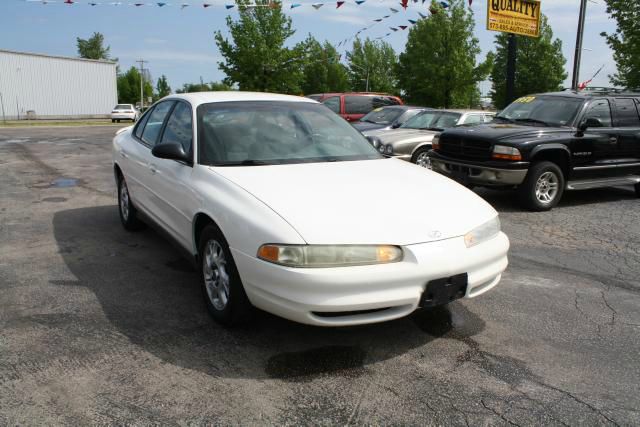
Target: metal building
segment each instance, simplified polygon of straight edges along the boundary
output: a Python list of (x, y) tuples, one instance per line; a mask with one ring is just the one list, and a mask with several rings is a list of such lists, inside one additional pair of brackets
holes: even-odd
[(91, 60), (0, 50), (0, 112), (6, 120), (33, 118), (41, 119), (66, 118), (88, 118), (107, 117), (117, 102), (116, 62)]

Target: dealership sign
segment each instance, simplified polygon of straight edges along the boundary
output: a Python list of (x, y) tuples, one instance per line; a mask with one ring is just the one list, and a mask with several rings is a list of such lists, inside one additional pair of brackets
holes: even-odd
[(493, 31), (498, 31), (534, 37), (539, 37), (540, 23), (541, 16), (540, 11), (540, 0), (487, 0), (488, 7), (487, 22), (487, 29)]

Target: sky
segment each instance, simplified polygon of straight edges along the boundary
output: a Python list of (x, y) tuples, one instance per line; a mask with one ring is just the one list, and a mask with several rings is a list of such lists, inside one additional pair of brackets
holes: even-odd
[[(73, 5), (63, 4), (63, 0), (47, 4), (22, 0), (0, 0), (0, 49), (66, 56), (77, 56), (76, 37), (87, 38), (94, 32), (101, 32), (111, 49), (111, 55), (118, 58), (122, 69), (127, 69), (139, 59), (149, 61), (147, 65), (154, 79), (164, 74), (174, 90), (189, 82), (218, 81), (225, 77), (216, 64), (222, 59), (212, 36), (217, 29), (228, 36), (225, 21), (227, 15), (237, 19), (237, 13), (224, 7), (230, 0), (165, 0), (169, 5), (160, 8), (151, 0), (119, 0), (123, 3), (118, 6), (110, 5), (113, 0), (79, 0)], [(424, 4), (410, 2), (407, 10), (403, 12), (398, 0), (368, 0), (360, 6), (349, 0), (337, 10), (335, 2), (327, 2), (317, 11), (310, 4), (323, 0), (283, 0), (283, 10), (292, 18), (296, 34), (286, 43), (291, 45), (303, 40), (309, 34), (322, 41), (327, 40), (335, 44), (381, 17), (390, 13), (390, 7), (401, 10), (381, 23), (375, 25), (360, 36), (375, 38), (390, 32), (388, 26), (408, 25), (407, 19), (419, 19), (418, 11), (428, 15), (428, 1)], [(580, 81), (588, 80), (604, 64), (604, 69), (591, 84), (595, 86), (610, 86), (608, 76), (616, 71), (611, 52), (600, 33), (615, 31), (615, 22), (607, 15), (604, 0), (589, 0), (587, 9)], [(580, 0), (541, 0), (541, 11), (548, 16), (555, 36), (562, 40), (568, 75), (565, 85), (570, 87)], [(476, 19), (475, 35), (479, 39), (482, 50), (479, 60), (494, 48), (493, 41), (496, 33), (486, 30), (486, 0), (474, 0), (471, 7)], [(408, 31), (396, 31), (386, 39), (398, 53), (404, 50)], [(487, 93), (491, 86), (486, 82), (481, 85), (481, 92)], [(154, 6), (134, 7), (133, 2), (145, 2)], [(93, 7), (86, 3), (90, 1), (102, 3)], [(180, 9), (180, 3), (189, 3), (190, 7)], [(291, 3), (303, 5), (290, 10)], [(205, 2), (213, 5), (204, 9)]]

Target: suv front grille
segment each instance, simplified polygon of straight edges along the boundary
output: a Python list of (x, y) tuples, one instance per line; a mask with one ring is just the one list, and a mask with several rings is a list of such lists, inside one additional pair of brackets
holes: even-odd
[(478, 160), (491, 160), (491, 143), (487, 141), (472, 139), (464, 139), (454, 136), (440, 135), (440, 146), (439, 151), (444, 154), (456, 158), (460, 158)]

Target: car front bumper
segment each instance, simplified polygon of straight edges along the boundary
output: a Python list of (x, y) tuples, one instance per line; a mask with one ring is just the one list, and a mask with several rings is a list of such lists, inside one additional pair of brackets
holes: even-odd
[(380, 265), (332, 268), (290, 268), (266, 262), (234, 249), (232, 252), (248, 297), (252, 304), (261, 309), (297, 322), (321, 326), (344, 326), (387, 321), (408, 315), (419, 307), (427, 282), (466, 273), (468, 278), (465, 298), (475, 297), (495, 287), (507, 265), (508, 238), (501, 232), (493, 238), (474, 247), (467, 248), (462, 237), (403, 247), (404, 257), (402, 262)]
[(473, 184), (489, 186), (503, 186), (520, 185), (524, 180), (527, 173), (527, 169), (510, 169), (485, 166), (480, 164), (460, 161), (454, 161), (437, 157), (432, 154), (430, 156), (432, 170), (464, 184)]

